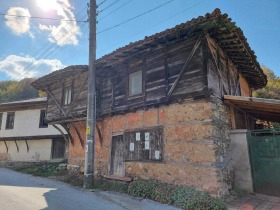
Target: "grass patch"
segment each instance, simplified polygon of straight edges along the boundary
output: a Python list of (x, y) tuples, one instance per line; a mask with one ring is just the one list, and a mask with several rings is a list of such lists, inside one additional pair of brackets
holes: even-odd
[(105, 191), (114, 191), (123, 193), (127, 193), (128, 192), (128, 188), (129, 184), (127, 183), (126, 183), (115, 181), (100, 179), (95, 179), (94, 181), (94, 185), (90, 188)]
[(25, 173), (35, 175), (33, 176), (38, 176), (45, 177), (61, 175), (64, 171), (59, 170), (58, 167), (60, 163), (52, 162), (47, 162), (47, 163), (40, 165), (21, 166), (17, 166), (14, 168), (16, 171)]
[(223, 200), (211, 196), (205, 192), (199, 191), (191, 187), (182, 186), (178, 186), (160, 182), (155, 180), (136, 180), (130, 184), (128, 189), (128, 193), (134, 196), (142, 197), (152, 199), (159, 202), (167, 204), (171, 204), (177, 207), (184, 209), (194, 210), (198, 209), (211, 210), (222, 210), (226, 209), (226, 205)]

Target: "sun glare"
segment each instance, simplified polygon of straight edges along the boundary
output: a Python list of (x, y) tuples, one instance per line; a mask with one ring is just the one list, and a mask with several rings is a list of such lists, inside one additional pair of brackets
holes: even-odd
[(37, 5), (42, 9), (45, 11), (51, 10), (55, 10), (60, 6), (57, 4), (57, 0), (37, 0)]

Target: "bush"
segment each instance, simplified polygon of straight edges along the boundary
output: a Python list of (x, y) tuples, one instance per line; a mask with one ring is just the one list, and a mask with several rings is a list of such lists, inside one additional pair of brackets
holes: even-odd
[(128, 189), (128, 193), (134, 196), (146, 198), (152, 198), (152, 193), (155, 191), (156, 187), (155, 181), (151, 180), (143, 180), (139, 179), (139, 180), (134, 181), (130, 184)]
[(212, 197), (208, 193), (199, 191), (191, 187), (182, 186), (178, 186), (160, 182), (155, 180), (136, 180), (130, 184), (128, 189), (128, 193), (134, 196), (149, 198), (162, 203), (172, 204), (177, 207), (184, 209), (197, 210), (195, 209), (201, 210), (199, 209), (210, 210), (222, 210), (226, 209), (226, 206), (222, 199)]
[(128, 185), (127, 183), (123, 183), (114, 181), (106, 180), (101, 180), (103, 179), (97, 180), (97, 178), (94, 182), (94, 185), (92, 186), (94, 189), (98, 189), (108, 191), (106, 190), (114, 191), (118, 192), (127, 193), (128, 189)]

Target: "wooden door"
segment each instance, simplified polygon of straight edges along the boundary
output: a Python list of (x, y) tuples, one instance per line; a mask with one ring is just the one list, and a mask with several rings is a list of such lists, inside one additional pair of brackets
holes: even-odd
[(124, 176), (125, 174), (125, 159), (127, 158), (128, 150), (128, 146), (125, 142), (125, 141), (122, 134), (118, 136), (113, 136), (112, 140), (111, 157), (111, 164), (110, 171), (111, 175)]

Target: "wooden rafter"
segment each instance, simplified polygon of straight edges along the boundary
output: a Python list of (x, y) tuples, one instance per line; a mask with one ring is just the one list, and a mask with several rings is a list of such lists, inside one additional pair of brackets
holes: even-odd
[(4, 143), (6, 147), (7, 152), (8, 154), (9, 149), (7, 144), (5, 140)]
[(17, 143), (16, 140), (14, 141), (17, 148), (17, 152), (19, 152), (19, 148)]
[(76, 132), (79, 138), (80, 143), (83, 148), (84, 146), (84, 142), (79, 131), (76, 126), (74, 122), (70, 124), (74, 129)]

